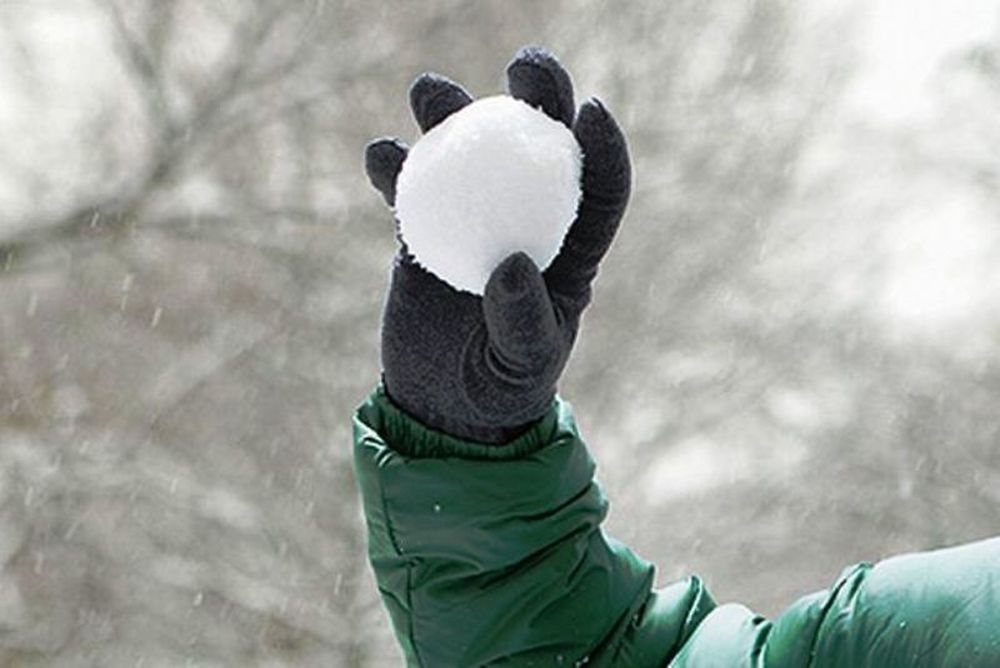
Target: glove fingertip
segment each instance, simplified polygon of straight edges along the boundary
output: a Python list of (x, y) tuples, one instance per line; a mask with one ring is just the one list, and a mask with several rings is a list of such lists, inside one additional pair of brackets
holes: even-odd
[(631, 167), (627, 144), (624, 134), (612, 115), (600, 99), (593, 96), (581, 105), (574, 128), (574, 134), (584, 154), (584, 172), (583, 177), (584, 197), (597, 196), (602, 199), (623, 202), (628, 199), (631, 183)]
[(581, 105), (573, 129), (574, 134), (578, 141), (584, 149), (602, 145), (609, 146), (624, 147), (625, 141), (623, 132), (616, 121), (603, 102), (598, 97), (591, 97)]
[(529, 255), (521, 250), (506, 257), (492, 272), (485, 289), (484, 294), (496, 298), (507, 300), (519, 297), (533, 288), (544, 287), (539, 270)]
[(572, 126), (574, 111), (574, 97), (572, 79), (555, 56), (545, 48), (537, 46), (525, 46), (520, 48), (506, 68), (508, 80), (508, 90), (512, 96), (542, 110), (547, 115), (569, 127)]
[(390, 206), (394, 204), (397, 178), (408, 153), (408, 147), (402, 140), (395, 138), (381, 138), (368, 143), (364, 152), (365, 170), (372, 185), (380, 192)]
[(417, 77), (411, 86), (409, 94), (411, 109), (415, 119), (422, 132), (428, 132), (446, 118), (471, 103), (473, 99), (470, 93), (460, 85), (443, 75), (432, 72), (426, 72)]

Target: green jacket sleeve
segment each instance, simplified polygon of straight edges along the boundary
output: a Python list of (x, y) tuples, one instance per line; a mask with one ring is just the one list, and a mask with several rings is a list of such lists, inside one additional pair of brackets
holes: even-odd
[(499, 666), (661, 666), (714, 605), (697, 577), (652, 593), (653, 567), (600, 530), (609, 505), (594, 477), (595, 465), (578, 434), (569, 405), (558, 397), (543, 418), (529, 432), (501, 447), (467, 442), (427, 429), (395, 407), (379, 387), (357, 411), (354, 422), (355, 468), (368, 528), (369, 556), (380, 592), (409, 665), (432, 667)]
[(814, 667), (821, 668), (1000, 668), (1000, 539), (995, 538), (951, 548), (893, 557), (873, 565), (864, 563), (848, 568), (830, 589), (800, 598), (772, 623), (737, 605), (720, 606), (707, 616), (670, 665), (677, 668), (715, 667), (754, 668)]
[(654, 568), (602, 531), (609, 503), (594, 478), (595, 466), (577, 430), (569, 404), (557, 397), (544, 417), (524, 435), (502, 446), (479, 445), (428, 429), (394, 406), (379, 386), (354, 415), (354, 464), (367, 525), (369, 557), (380, 593), (409, 666), (429, 667), (517, 666), (726, 667), (1000, 666), (1000, 540), (851, 567), (830, 589), (800, 599), (773, 623), (738, 605), (716, 605), (697, 576), (654, 591)]

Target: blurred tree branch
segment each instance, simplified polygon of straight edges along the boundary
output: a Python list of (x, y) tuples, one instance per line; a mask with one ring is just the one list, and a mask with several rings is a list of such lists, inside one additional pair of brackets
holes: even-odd
[[(316, 9), (266, 0), (242, 4), (243, 13), (224, 52), (213, 69), (204, 73), (205, 83), (185, 92), (193, 101), (188, 112), (182, 113), (171, 103), (169, 45), (177, 36), (178, 0), (153, 0), (141, 6), (146, 14), (142, 36), (128, 23), (119, 0), (98, 0), (108, 18), (123, 66), (144, 104), (152, 149), (141, 165), (130, 165), (129, 172), (139, 172), (140, 178), (110, 199), (84, 203), (53, 220), (36, 221), (0, 241), (0, 265), (8, 269), (39, 249), (84, 238), (117, 238), (129, 229), (149, 221), (142, 216), (150, 199), (179, 176), (193, 156), (218, 148), (218, 137), (228, 125), (234, 125), (240, 133), (254, 130), (288, 112), (322, 99), (327, 91), (307, 94), (306, 100), (293, 92), (276, 107), (269, 100), (271, 89), (309, 64), (308, 53), (315, 45), (307, 33), (312, 29), (308, 20)], [(270, 37), (281, 20), (297, 20), (305, 25), (295, 45), (275, 63), (260, 69), (261, 62), (269, 55)], [(271, 110), (260, 115), (259, 108)]]

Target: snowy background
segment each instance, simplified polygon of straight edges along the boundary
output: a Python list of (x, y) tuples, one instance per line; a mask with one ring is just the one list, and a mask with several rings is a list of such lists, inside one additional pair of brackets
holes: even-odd
[(416, 135), (406, 103), (406, 87), (424, 69), (442, 70), (481, 96), (501, 91), (503, 67), (519, 45), (540, 42), (558, 53), (574, 76), (579, 98), (599, 93), (621, 120), (633, 147), (636, 193), (604, 270), (560, 391), (573, 402), (613, 502), (610, 530), (660, 566), (661, 583), (699, 572), (716, 595), (774, 615), (796, 596), (825, 586), (854, 561), (1000, 534), (1000, 3), (974, 0), (767, 0), (420, 2), (229, 0), (5, 0), (0, 15), (0, 666), (395, 666), (400, 662), (364, 559), (362, 526), (348, 460), (350, 413), (377, 380), (379, 311), (394, 244), (390, 216), (362, 173), (362, 145), (381, 134)]

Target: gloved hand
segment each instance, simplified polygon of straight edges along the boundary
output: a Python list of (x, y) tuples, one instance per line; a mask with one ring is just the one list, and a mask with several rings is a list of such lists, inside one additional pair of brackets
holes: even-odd
[[(522, 48), (506, 68), (509, 94), (534, 106), (571, 129), (583, 152), (582, 196), (576, 216), (555, 259), (542, 273), (526, 253), (512, 253), (493, 270), (482, 297), (457, 290), (416, 263), (396, 227), (400, 247), (395, 259), (382, 322), (382, 381), (387, 394), (396, 405), (427, 426), (464, 439), (493, 444), (503, 443), (522, 433), (548, 409), (555, 394), (557, 380), (568, 359), (600, 260), (609, 248), (627, 204), (630, 191), (630, 165), (625, 139), (613, 118), (595, 97), (584, 103), (575, 118), (571, 79), (552, 54), (540, 48)], [(424, 73), (410, 88), (410, 104), (419, 127), (424, 133), (473, 100), (461, 86), (438, 74)], [(397, 177), (409, 150), (403, 141), (384, 137), (366, 146), (365, 165), (369, 178), (391, 207), (394, 203)]]

